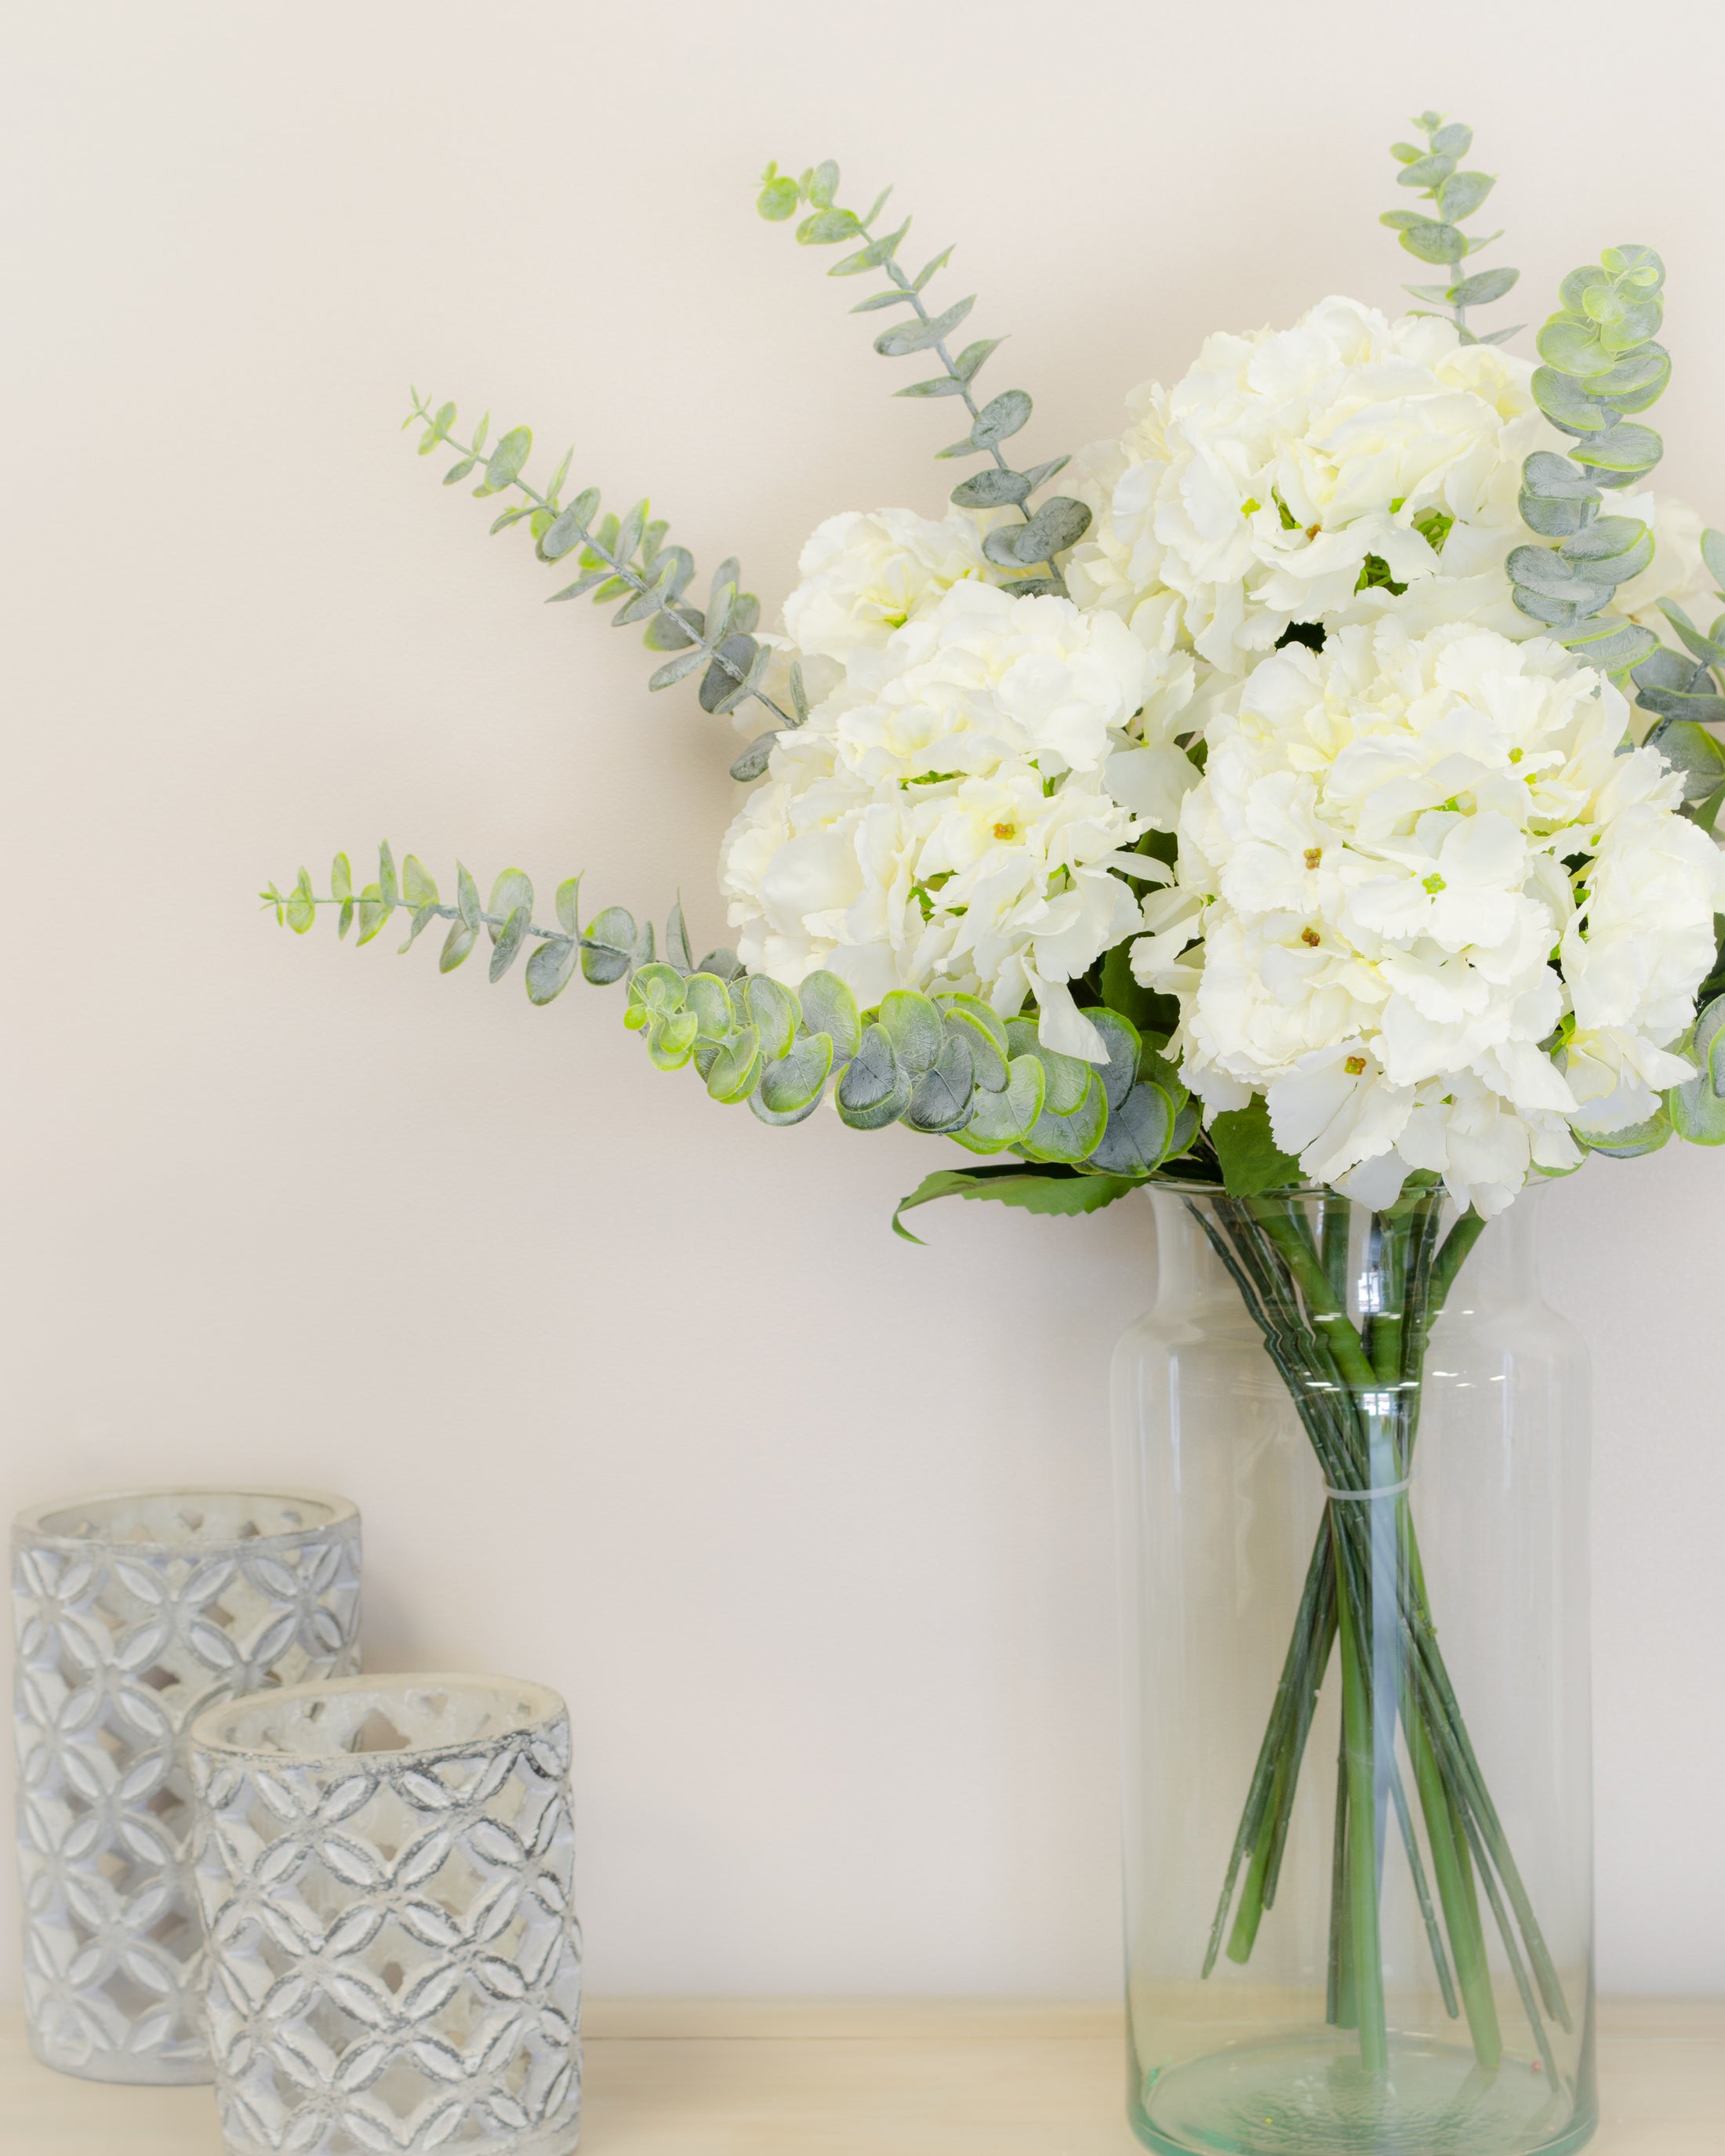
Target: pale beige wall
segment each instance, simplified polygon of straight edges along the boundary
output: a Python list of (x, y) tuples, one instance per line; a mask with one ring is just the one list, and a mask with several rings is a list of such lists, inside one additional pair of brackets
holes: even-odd
[[(1427, 100), (1474, 121), (1535, 310), (1565, 269), (1617, 239), (1654, 241), (1671, 259), (1670, 482), (1725, 517), (1725, 440), (1712, 389), (1725, 338), (1724, 203), (1713, 157), (1725, 43), (1717, 8), (1590, 5), (908, 5), (669, 8), (449, 4), (11, 4), (0, 59), (5, 529), (4, 1502), (135, 1479), (286, 1477), (340, 1486), (366, 1509), (373, 1662), (508, 1668), (560, 1685), (573, 1707), (593, 1979), (609, 1989), (1110, 1991), (1116, 1963), (1112, 1608), (1103, 1392), (1107, 1347), (1149, 1294), (1153, 1236), (1141, 1202), (1076, 1226), (954, 1208), (916, 1251), (886, 1234), (890, 1204), (941, 1155), (904, 1132), (772, 1132), (649, 1070), (611, 995), (576, 989), (548, 1013), (477, 976), (280, 933), (253, 906), (259, 883), (387, 834), (444, 873), (457, 851), (486, 878), (509, 860), (660, 913), (677, 887), (706, 934), (732, 737), (683, 695), (649, 700), (640, 649), (584, 612), (541, 609), (548, 576), (396, 434), (407, 380), (535, 428), (619, 500), (648, 486), (708, 565), (732, 547), (775, 602), (806, 530), (838, 506), (941, 501), (943, 414), (903, 403), (824, 266), (752, 213), (760, 165), (839, 157), (862, 189), (894, 177), (931, 249), (955, 239), (980, 333), (1014, 332), (994, 382), (1033, 390), (1039, 454), (1107, 431), (1130, 385), (1182, 367), (1206, 328), (1284, 320), (1330, 289), (1393, 305), (1406, 264), (1373, 218), (1393, 198), (1384, 146)], [(1717, 1864), (1725, 1475), (1717, 1365), (1724, 1160), (1677, 1149), (1631, 1168), (1599, 1163), (1553, 1198), (1553, 1286), (1594, 1341), (1599, 1368), (1600, 1876), (1605, 1981), (1652, 1989), (1725, 1984), (1725, 1901)], [(1613, 119), (1591, 144), (1577, 73)]]

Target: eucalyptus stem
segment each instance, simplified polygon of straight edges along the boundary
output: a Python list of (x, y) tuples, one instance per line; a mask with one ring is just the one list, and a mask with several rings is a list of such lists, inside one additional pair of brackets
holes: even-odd
[[(517, 473), (506, 481), (538, 508), (557, 518), (570, 517), (580, 545), (598, 557), (616, 578), (626, 583), (639, 597), (653, 597), (655, 613), (674, 623), (681, 634), (739, 685), (746, 696), (773, 712), (784, 727), (793, 728), (800, 723), (799, 717), (782, 709), (772, 698), (750, 683), (747, 670), (740, 666), (689, 619), (687, 612), (595, 536), (588, 521), (574, 517), (572, 511), (560, 509), (554, 497), (542, 494)], [(483, 450), (459, 443), (450, 432), (440, 436), (460, 459), (478, 461)], [(424, 401), (416, 398), (412, 416), (434, 424), (434, 415)], [(575, 552), (572, 543), (564, 552)]]

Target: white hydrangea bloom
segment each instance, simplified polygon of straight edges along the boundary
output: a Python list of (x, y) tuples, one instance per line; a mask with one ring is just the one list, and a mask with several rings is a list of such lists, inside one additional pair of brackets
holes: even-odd
[(860, 647), (881, 648), (898, 629), (932, 605), (952, 585), (969, 578), (984, 582), (998, 575), (982, 553), (982, 540), (993, 518), (954, 511), (936, 521), (905, 509), (888, 508), (869, 512), (846, 511), (824, 520), (805, 543), (798, 562), (800, 582), (784, 603), (786, 634), (799, 652), (844, 663)]
[(1183, 804), (1178, 881), (1148, 897), (1132, 963), (1139, 980), (1180, 996), (1183, 1075), (1215, 1113), (1265, 1093), (1276, 1138), (1310, 1176), (1385, 1204), (1411, 1168), (1438, 1171), (1459, 1203), (1500, 1211), (1535, 1167), (1561, 1170), (1579, 1158), (1571, 1122), (1602, 1131), (1641, 1120), (1690, 1067), (1671, 1053), (1713, 957), (1712, 913), (1725, 907), (1725, 855), (1676, 812), (1678, 783), (1651, 749), (1620, 753), (1627, 715), (1622, 696), (1546, 639), (1520, 643), (1461, 622), (1416, 637), (1394, 619), (1342, 629), (1319, 654), (1292, 645), (1262, 661), (1209, 727), (1207, 774)]
[(1111, 614), (1086, 615), (1060, 597), (1014, 598), (993, 585), (964, 579), (878, 644), (858, 639), (848, 651), (845, 683), (775, 745), (766, 780), (743, 806), (724, 843), (720, 873), (743, 963), (793, 985), (819, 967), (840, 973), (866, 1009), (892, 987), (954, 988), (983, 995), (1005, 1016), (1034, 996), (1045, 1041), (1058, 1051), (1101, 1059), (1101, 1037), (1077, 1010), (1068, 983), (1139, 925), (1139, 905), (1119, 871), (1148, 865), (1128, 850), (1156, 819), (1170, 829), (1194, 769), (1168, 741), (1175, 712), (1163, 708), (1147, 730), (1138, 718), (1153, 664), (1142, 643)]
[[(1449, 322), (1420, 316), (1393, 320), (1346, 298), (1329, 298), (1286, 331), (1214, 335), (1172, 391), (1149, 384), (1128, 400), (1136, 423), (1119, 445), (1086, 453), (1077, 485), (1095, 518), (1067, 572), (1075, 598), (1132, 620), (1162, 591), (1177, 595), (1182, 641), (1224, 675), (1245, 673), (1294, 622), (1357, 623), (1394, 613), (1415, 634), (1450, 620), (1469, 620), (1520, 639), (1538, 628), (1514, 608), (1504, 563), (1510, 548), (1527, 540), (1517, 506), (1522, 463), (1532, 450), (1568, 446), (1538, 410), (1529, 388), (1532, 365), (1494, 346), (1461, 344)], [(1358, 590), (1371, 557), (1405, 593), (1378, 583)]]

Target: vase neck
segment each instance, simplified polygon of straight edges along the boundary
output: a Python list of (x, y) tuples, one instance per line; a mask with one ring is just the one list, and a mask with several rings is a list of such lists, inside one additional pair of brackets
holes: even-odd
[[(1530, 1183), (1510, 1206), (1489, 1224), (1466, 1258), (1450, 1291), (1445, 1307), (1455, 1314), (1517, 1307), (1538, 1299), (1538, 1245), (1545, 1193), (1542, 1185)], [(1214, 1201), (1208, 1197), (1153, 1188), (1151, 1194), (1157, 1224), (1158, 1260), (1158, 1306), (1161, 1309), (1237, 1296), (1238, 1291), (1205, 1229), (1206, 1218), (1215, 1219)], [(1355, 1317), (1375, 1301), (1369, 1283), (1371, 1214), (1363, 1206), (1353, 1207), (1348, 1301)], [(1455, 1218), (1453, 1209), (1446, 1209), (1445, 1229)]]

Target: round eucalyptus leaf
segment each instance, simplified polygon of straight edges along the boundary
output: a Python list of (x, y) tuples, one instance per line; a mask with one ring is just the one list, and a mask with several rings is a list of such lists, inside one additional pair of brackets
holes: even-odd
[(804, 1033), (796, 1039), (787, 1054), (764, 1065), (757, 1089), (762, 1106), (774, 1116), (801, 1116), (819, 1104), (833, 1063), (834, 1042), (826, 1033)]

